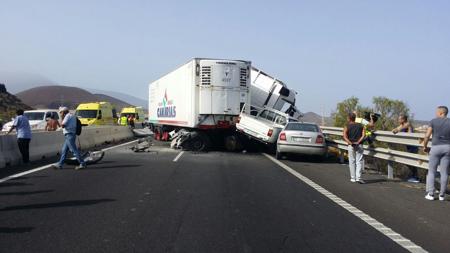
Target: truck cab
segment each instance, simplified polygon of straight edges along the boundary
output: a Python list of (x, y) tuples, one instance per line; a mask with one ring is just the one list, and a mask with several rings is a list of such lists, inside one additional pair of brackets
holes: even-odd
[(114, 107), (108, 102), (93, 102), (91, 103), (83, 103), (79, 105), (76, 110), (76, 115), (80, 120), (83, 126), (96, 125), (111, 125), (116, 124), (116, 112)]

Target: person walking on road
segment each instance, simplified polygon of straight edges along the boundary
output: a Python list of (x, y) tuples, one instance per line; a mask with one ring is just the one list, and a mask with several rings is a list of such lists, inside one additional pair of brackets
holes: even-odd
[[(425, 152), (429, 153), (429, 165), (426, 183), (426, 191), (427, 193), (425, 197), (428, 200), (434, 200), (435, 182), (435, 177), (438, 166), (440, 167), (440, 185), (439, 200), (444, 201), (445, 199), (445, 193), (447, 188), (448, 178), (448, 168), (450, 165), (450, 120), (448, 117), (448, 107), (444, 106), (439, 106), (436, 111), (436, 117), (430, 123), (426, 133), (423, 146)], [(432, 144), (431, 151), (428, 146), (430, 137), (432, 137)]]
[(356, 114), (351, 112), (348, 116), (348, 123), (344, 129), (343, 133), (344, 139), (348, 143), (348, 148), (349, 166), (351, 179), (349, 180), (352, 182), (357, 182), (361, 184), (366, 183), (361, 178), (363, 162), (364, 157), (363, 156), (363, 150), (362, 143), (365, 137), (365, 131), (364, 126), (360, 123), (355, 122), (356, 118)]
[(30, 162), (29, 157), (29, 145), (32, 136), (31, 129), (28, 118), (24, 115), (24, 110), (20, 109), (16, 111), (16, 113), (17, 117), (14, 119), (12, 127), (11, 127), (7, 133), (7, 134), (11, 133), (15, 128), (17, 132), (17, 140), (19, 149), (22, 156), (23, 163), (27, 164), (28, 163)]
[[(408, 116), (404, 115), (400, 115), (398, 119), (399, 126), (391, 131), (395, 134), (396, 134), (400, 132), (405, 133), (413, 133), (414, 129), (412, 125), (408, 120)], [(406, 181), (413, 183), (419, 183), (420, 181), (418, 177), (418, 171), (417, 167), (412, 166), (408, 166), (408, 167), (410, 171), (410, 178)], [(418, 147), (409, 145), (407, 145), (406, 148), (407, 152), (415, 154), (419, 153), (418, 152)]]
[(80, 165), (75, 168), (77, 170), (86, 168), (86, 164), (81, 156), (79, 151), (76, 145), (76, 137), (77, 121), (76, 116), (70, 113), (67, 107), (61, 107), (59, 111), (62, 120), (61, 127), (63, 128), (63, 132), (65, 140), (62, 148), (61, 155), (59, 162), (55, 166), (54, 164), (54, 169), (62, 169), (66, 158), (67, 152), (70, 150), (76, 158), (80, 164)]

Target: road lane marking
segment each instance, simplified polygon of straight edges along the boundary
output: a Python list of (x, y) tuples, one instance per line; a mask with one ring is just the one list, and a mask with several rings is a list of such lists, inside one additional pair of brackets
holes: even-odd
[(184, 153), (184, 151), (182, 151), (174, 158), (173, 162), (177, 162)]
[[(429, 252), (419, 246), (415, 244), (410, 240), (397, 233), (393, 230), (363, 212), (350, 204), (344, 200), (338, 197), (327, 190), (301, 174), (293, 169), (287, 165), (277, 160), (271, 156), (267, 154), (263, 153), (263, 155), (276, 164), (291, 174), (323, 195), (355, 216), (359, 218), (366, 223), (390, 239), (395, 242), (403, 248), (410, 252), (419, 253)], [(360, 217), (364, 214), (364, 218)]]
[[(46, 165), (36, 168), (26, 171), (12, 175), (8, 176), (4, 178), (0, 179), (0, 183), (2, 183), (8, 181), (12, 179), (18, 178), (32, 173), (40, 171), (46, 169), (50, 168), (51, 166), (55, 164), (56, 163), (54, 163)], [(101, 150), (103, 151), (107, 151), (112, 149), (130, 144), (138, 141), (139, 140), (136, 140), (132, 141), (114, 146), (109, 147), (104, 149)]]
[(24, 176), (25, 175), (29, 174), (42, 170), (46, 169), (52, 166), (52, 164), (50, 164), (48, 165), (42, 166), (34, 169), (23, 172), (16, 174), (0, 179), (0, 183), (6, 182), (6, 181), (20, 177)]

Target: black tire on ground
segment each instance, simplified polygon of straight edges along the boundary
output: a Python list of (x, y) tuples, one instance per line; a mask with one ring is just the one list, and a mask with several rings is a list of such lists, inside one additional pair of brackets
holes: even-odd
[(243, 148), (243, 144), (239, 137), (235, 135), (228, 135), (230, 136), (226, 136), (224, 140), (224, 145), (226, 150), (232, 152), (237, 152), (242, 150)]
[(282, 156), (283, 154), (277, 151), (276, 150), (276, 154), (275, 155), (277, 160), (281, 160), (282, 158)]
[(189, 149), (193, 151), (206, 151), (210, 148), (211, 144), (211, 142), (209, 138), (205, 133), (201, 132), (196, 132), (194, 133), (193, 133), (192, 137), (189, 141)]

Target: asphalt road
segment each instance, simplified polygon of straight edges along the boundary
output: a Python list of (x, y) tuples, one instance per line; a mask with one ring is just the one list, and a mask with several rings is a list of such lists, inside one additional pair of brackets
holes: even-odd
[[(399, 245), (272, 162), (261, 154), (237, 154), (217, 152), (203, 153), (180, 152), (157, 146), (152, 153), (134, 153), (123, 147), (108, 151), (102, 163), (91, 166), (84, 170), (76, 171), (69, 167), (60, 171), (47, 169), (12, 180), (0, 184), (0, 252), (351, 252), (408, 252)], [(352, 184), (347, 180), (345, 167), (334, 163), (317, 163), (303, 160), (285, 161), (285, 163), (419, 245), (432, 252), (448, 252), (449, 247), (448, 234), (449, 203), (423, 202), (421, 189), (411, 189), (396, 182), (385, 182), (378, 176), (372, 176), (371, 184), (361, 185)]]

